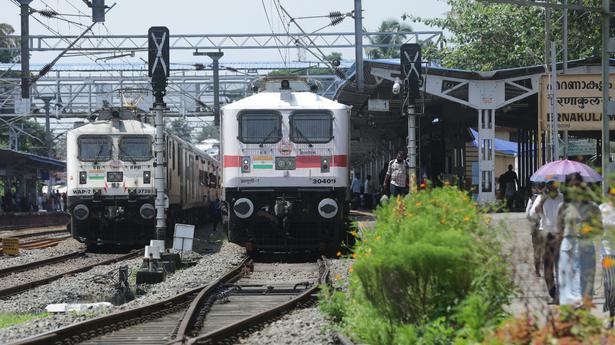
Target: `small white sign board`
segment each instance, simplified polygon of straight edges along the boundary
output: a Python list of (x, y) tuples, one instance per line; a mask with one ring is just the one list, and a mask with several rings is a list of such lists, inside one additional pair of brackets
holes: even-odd
[(173, 249), (181, 251), (191, 251), (193, 246), (194, 232), (195, 226), (187, 224), (182, 224), (176, 223), (174, 233)]

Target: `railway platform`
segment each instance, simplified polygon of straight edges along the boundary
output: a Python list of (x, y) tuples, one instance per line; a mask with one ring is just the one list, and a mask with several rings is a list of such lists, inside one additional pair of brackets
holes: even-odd
[[(510, 255), (515, 282), (519, 289), (519, 296), (515, 298), (509, 307), (509, 311), (517, 316), (523, 316), (527, 314), (537, 319), (539, 323), (544, 323), (549, 313), (554, 311), (556, 306), (547, 304), (550, 298), (543, 277), (536, 277), (533, 266), (533, 255), (529, 222), (525, 219), (525, 213), (517, 212), (499, 213), (491, 215), (493, 227), (499, 227), (507, 238), (504, 242), (504, 248), (505, 254)], [(602, 268), (597, 258), (593, 300), (594, 306), (592, 313), (597, 316), (608, 319), (608, 312), (603, 312), (604, 298), (604, 291), (602, 279)]]

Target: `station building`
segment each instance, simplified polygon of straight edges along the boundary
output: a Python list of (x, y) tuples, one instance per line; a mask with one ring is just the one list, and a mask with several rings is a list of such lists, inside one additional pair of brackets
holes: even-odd
[[(424, 85), (422, 90), (423, 108), (416, 121), (417, 155), (417, 177), (437, 182), (447, 180), (456, 183), (473, 194), (481, 202), (494, 202), (499, 194), (498, 177), (505, 172), (509, 164), (513, 166), (519, 177), (521, 195), (529, 193), (530, 175), (545, 162), (546, 112), (541, 88), (546, 79), (543, 65), (484, 72), (460, 70), (429, 66), (423, 68)], [(351, 145), (351, 166), (363, 176), (372, 175), (373, 188), (379, 188), (379, 174), (399, 149), (407, 148), (408, 122), (401, 109), (401, 97), (392, 93), (394, 79), (401, 76), (399, 59), (365, 60), (363, 72), (365, 83), (363, 92), (356, 88), (356, 71), (337, 89), (336, 100), (352, 106)], [(560, 118), (560, 130), (565, 128), (571, 140), (583, 140), (585, 149), (590, 145), (590, 152), (584, 152), (585, 157), (573, 157), (600, 167), (600, 129), (569, 120), (566, 105), (574, 101), (559, 97), (570, 90), (559, 90), (557, 99), (563, 110), (558, 111)], [(601, 68), (599, 59), (591, 58), (569, 62), (566, 76), (570, 81), (594, 76), (600, 79)], [(576, 113), (588, 115), (589, 104), (575, 104)], [(560, 63), (558, 73), (563, 69)]]

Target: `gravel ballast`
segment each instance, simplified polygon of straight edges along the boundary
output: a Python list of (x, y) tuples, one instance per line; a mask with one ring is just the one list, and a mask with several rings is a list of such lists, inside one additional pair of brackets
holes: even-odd
[(85, 246), (81, 243), (73, 239), (62, 240), (57, 246), (40, 249), (25, 250), (21, 249), (19, 256), (9, 256), (5, 255), (0, 258), (0, 270), (9, 267), (21, 265), (54, 257), (85, 249)]
[[(239, 263), (245, 252), (243, 248), (232, 244), (224, 243), (219, 252), (202, 257), (197, 265), (178, 271), (171, 275), (162, 283), (143, 287), (146, 293), (132, 301), (117, 307), (95, 309), (80, 315), (74, 314), (57, 314), (44, 318), (30, 321), (4, 329), (0, 329), (0, 343), (5, 343), (45, 332), (98, 316), (151, 304), (205, 284), (219, 277), (232, 267)], [(109, 283), (93, 284), (92, 280), (95, 276), (115, 270), (123, 265), (128, 265), (130, 269), (135, 270), (141, 265), (142, 259), (138, 258), (94, 269), (71, 277), (63, 278), (55, 282), (32, 290), (4, 301), (0, 301), (0, 310), (8, 312), (26, 312), (30, 310), (41, 310), (49, 303), (71, 303), (77, 301), (83, 301), (83, 297), (87, 297), (87, 302), (97, 302), (106, 301), (113, 291), (113, 285)]]
[(308, 308), (295, 310), (276, 321), (267, 325), (261, 330), (253, 333), (246, 337), (239, 340), (236, 344), (281, 344), (285, 345), (322, 344), (334, 344), (333, 338), (330, 332), (326, 329), (328, 322), (322, 315), (317, 307)]

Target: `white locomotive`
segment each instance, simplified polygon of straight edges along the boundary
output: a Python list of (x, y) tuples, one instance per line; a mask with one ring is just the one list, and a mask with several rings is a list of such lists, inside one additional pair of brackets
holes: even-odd
[(227, 105), (222, 108), (220, 157), (223, 165), (222, 182), (224, 199), (228, 207), (228, 236), (230, 241), (245, 246), (248, 251), (264, 250), (269, 251), (317, 250), (324, 251), (336, 250), (341, 242), (346, 239), (346, 223), (349, 210), (348, 195), (349, 171), (348, 167), (350, 110), (347, 106), (312, 93), (305, 84), (284, 80), (279, 83), (268, 83), (265, 91)]
[[(156, 191), (154, 187), (155, 162), (153, 153), (155, 130), (153, 126), (142, 121), (131, 112), (114, 109), (103, 111), (95, 121), (69, 131), (67, 135), (67, 208), (71, 216), (71, 232), (73, 237), (87, 244), (90, 248), (103, 243), (128, 244), (144, 244), (155, 237), (155, 203)], [(166, 156), (166, 193), (170, 202), (167, 215), (169, 230), (178, 221), (199, 222), (206, 213), (209, 201), (216, 197), (218, 181), (218, 162), (191, 144), (173, 135), (165, 134)]]

